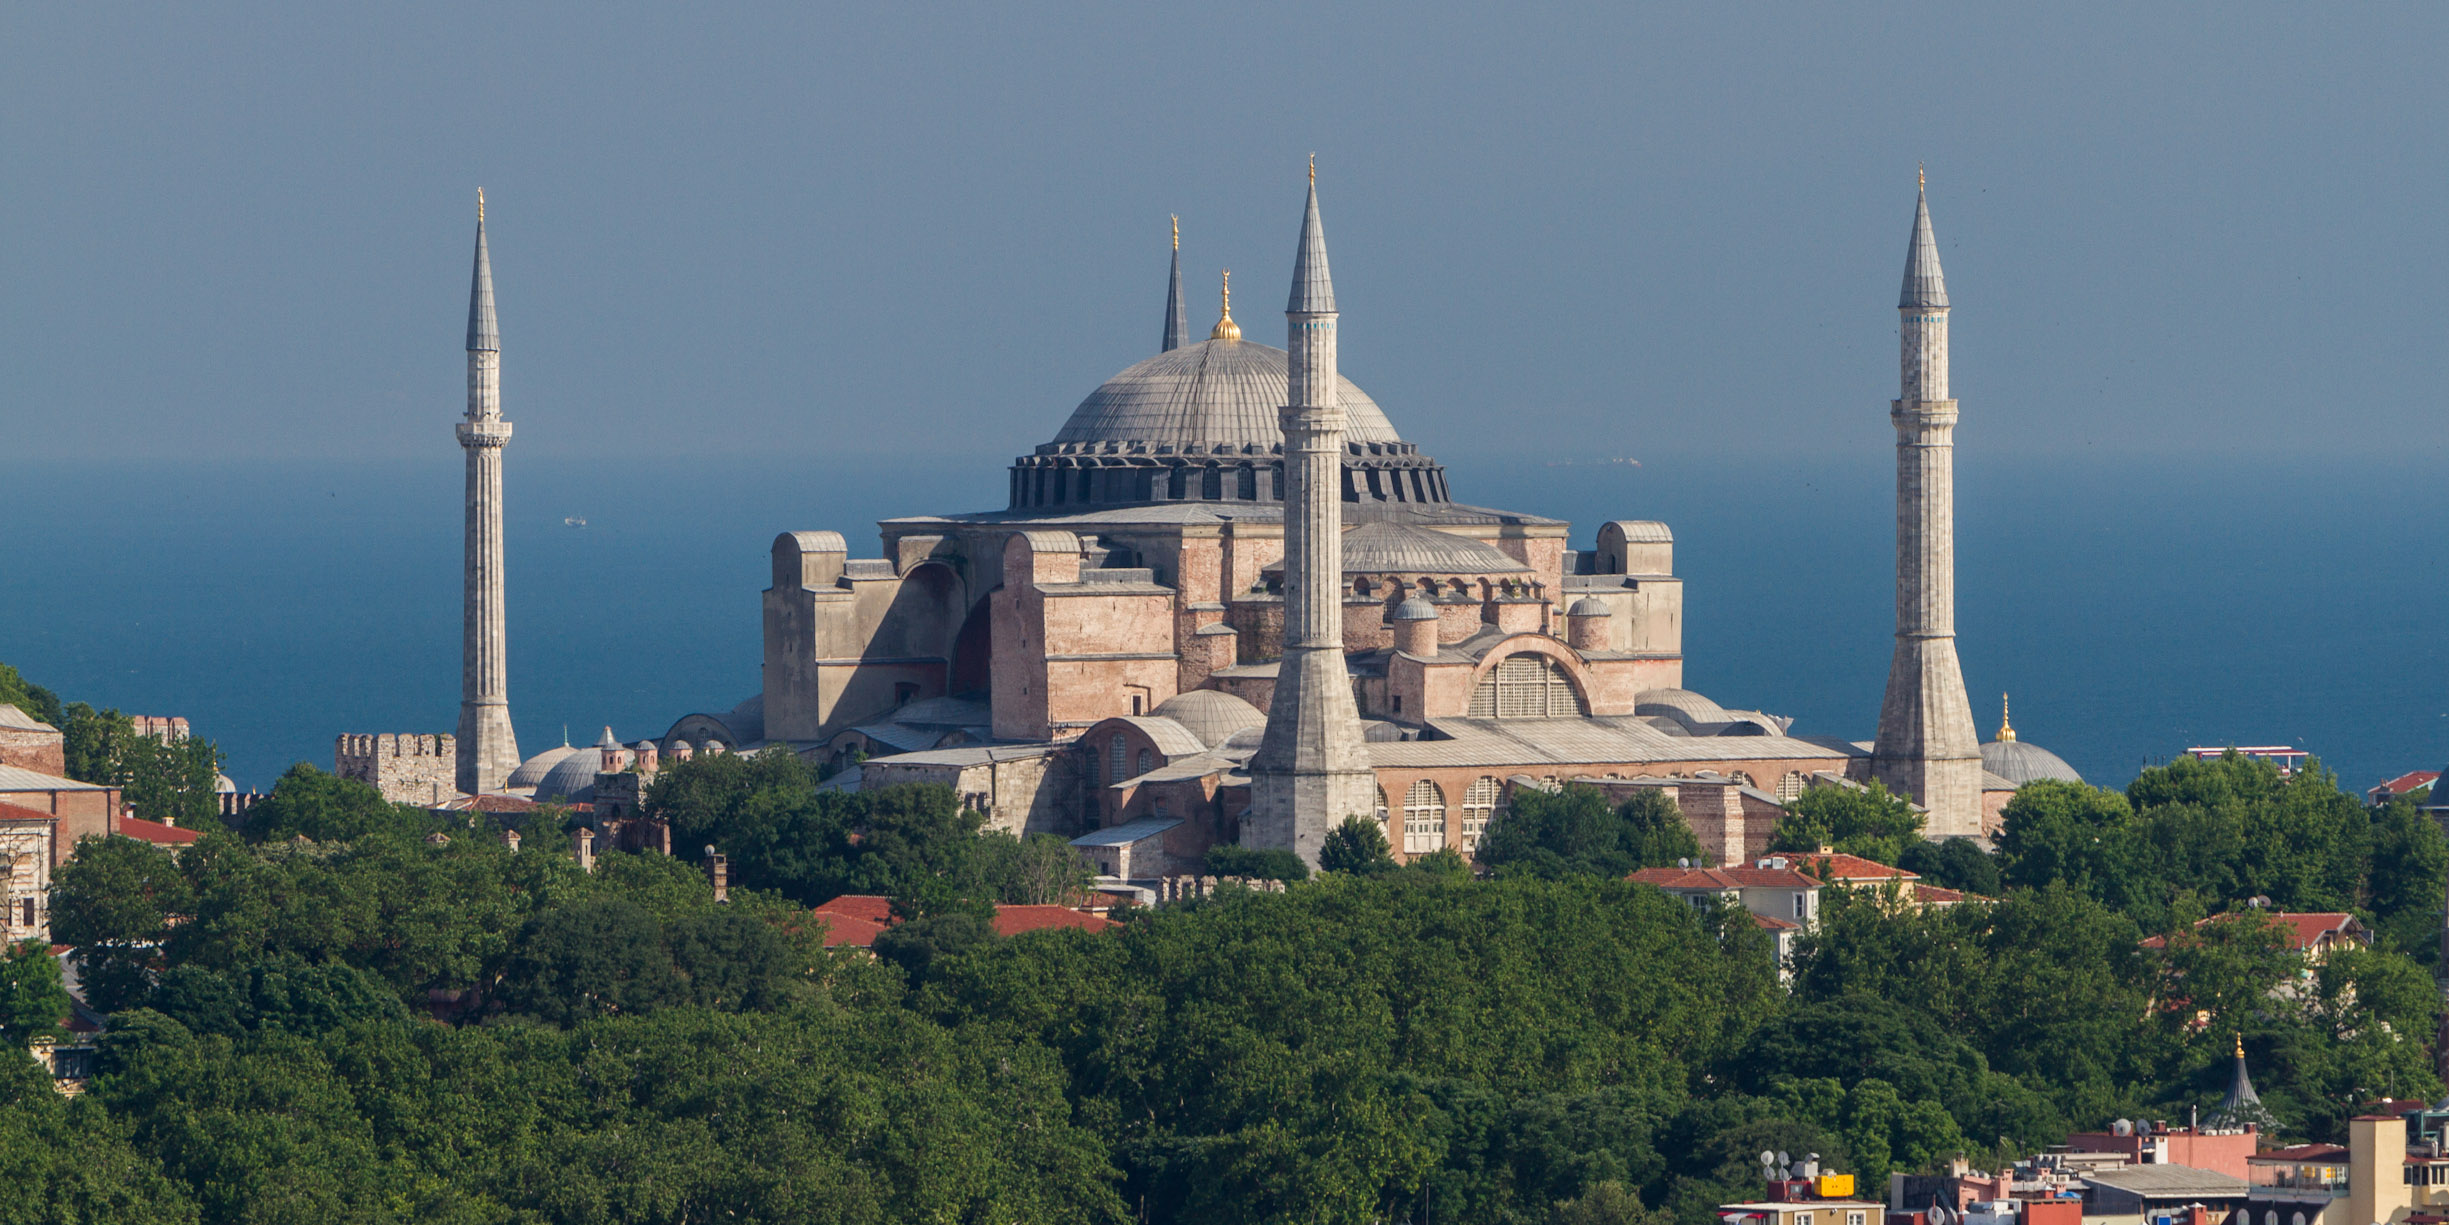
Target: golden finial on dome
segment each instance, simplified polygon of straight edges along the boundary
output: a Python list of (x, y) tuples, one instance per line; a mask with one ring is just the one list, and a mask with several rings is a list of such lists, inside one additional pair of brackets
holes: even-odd
[(478, 218), (481, 226), (485, 219), (485, 203), (483, 190), (480, 186), (477, 190)]
[(2012, 742), (2016, 740), (2016, 734), (2011, 725), (2010, 717), (2009, 695), (2002, 693), (2002, 723), (1996, 737), (1999, 742)]
[(1230, 269), (1223, 271), (1221, 318), (1211, 333), (1210, 340), (1226, 340), (1237, 341), (1241, 339), (1241, 331), (1230, 314)]
[(2245, 1054), (2242, 1044), (2241, 1031), (2237, 1031), (2235, 1035), (2235, 1054), (2238, 1059), (2243, 1059)]

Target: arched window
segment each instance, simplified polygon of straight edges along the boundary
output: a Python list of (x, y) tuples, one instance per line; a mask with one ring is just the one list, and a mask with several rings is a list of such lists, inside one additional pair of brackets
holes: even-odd
[(1551, 656), (1527, 652), (1507, 657), (1480, 679), (1473, 693), (1468, 712), (1470, 717), (1503, 719), (1573, 717), (1585, 713), (1565, 671)]
[(1118, 783), (1124, 780), (1128, 763), (1127, 745), (1123, 737), (1118, 734), (1112, 738), (1110, 746), (1110, 763), (1111, 774), (1107, 781), (1111, 783)]
[(1754, 779), (1745, 771), (1736, 771), (1731, 774), (1730, 779), (1737, 786), (1749, 788), (1756, 786)]
[(1142, 775), (1149, 773), (1153, 768), (1151, 751), (1142, 748), (1137, 755), (1137, 774)]
[(1781, 778), (1776, 791), (1776, 799), (1782, 804), (1792, 801), (1801, 795), (1807, 784), (1805, 776), (1797, 771), (1789, 771)]
[(1473, 854), (1486, 827), (1504, 803), (1501, 783), (1492, 776), (1482, 776), (1470, 785), (1463, 800), (1462, 823), (1462, 852), (1467, 855)]
[(1408, 854), (1434, 852), (1445, 845), (1445, 804), (1442, 792), (1433, 782), (1421, 778), (1408, 789), (1404, 804), (1404, 851)]

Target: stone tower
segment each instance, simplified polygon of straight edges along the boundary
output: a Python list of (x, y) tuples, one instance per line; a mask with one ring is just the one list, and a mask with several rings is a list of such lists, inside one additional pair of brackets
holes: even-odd
[(1917, 195), (1917, 207), (1899, 304), (1901, 324), (1901, 391), (1890, 412), (1897, 434), (1896, 626), (1894, 652), (1872, 762), (1873, 776), (1925, 807), (1928, 837), (1981, 835), (1981, 755), (1955, 644), (1952, 436), (1959, 410), (1949, 391), (1948, 302), (1923, 188)]
[(501, 456), (513, 428), (499, 413), (499, 339), (480, 191), (467, 335), (468, 402), (465, 418), (456, 429), (466, 460), (464, 559), (463, 698), (456, 740), (456, 785), (462, 793), (498, 791), (520, 762), (507, 704)]
[(1173, 255), (1166, 310), (1166, 317), (1161, 352), (1168, 352), (1180, 348), (1188, 340), (1187, 305), (1183, 295), (1180, 258), (1178, 216), (1173, 219), (1172, 237)]
[(1376, 786), (1365, 747), (1342, 641), (1341, 491), (1347, 417), (1339, 402), (1335, 305), (1317, 200), (1313, 167), (1288, 308), (1288, 403), (1279, 413), (1285, 456), (1284, 540), (1285, 644), (1262, 743), (1251, 761), (1252, 801), (1242, 840), (1251, 846), (1290, 849), (1315, 867), (1326, 833), (1349, 816), (1372, 817), (1376, 811)]

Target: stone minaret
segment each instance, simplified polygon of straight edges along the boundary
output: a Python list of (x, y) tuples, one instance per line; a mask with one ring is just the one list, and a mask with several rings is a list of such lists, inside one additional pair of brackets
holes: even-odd
[(1872, 762), (1873, 776), (1925, 807), (1928, 836), (1981, 835), (1981, 753), (1955, 645), (1952, 435), (1959, 411), (1949, 389), (1948, 304), (1924, 188), (1919, 195), (1899, 306), (1901, 321), (1901, 391), (1890, 412), (1897, 434), (1896, 642)]
[(456, 786), (468, 794), (498, 790), (520, 762), (506, 699), (506, 667), (501, 452), (513, 432), (511, 423), (501, 418), (499, 398), (499, 341), (481, 191), (467, 332), (468, 405), (457, 432), (466, 460), (464, 563), (463, 698), (457, 733)]
[(1336, 310), (1318, 208), (1314, 164), (1288, 307), (1289, 404), (1280, 410), (1285, 460), (1285, 643), (1264, 737), (1251, 762), (1252, 802), (1242, 841), (1252, 846), (1291, 849), (1314, 867), (1327, 832), (1348, 816), (1375, 816), (1376, 787), (1362, 733), (1342, 642), (1341, 492), (1346, 417), (1338, 396)]
[(1183, 296), (1181, 270), (1179, 255), (1179, 227), (1177, 216), (1173, 221), (1172, 245), (1173, 249), (1171, 273), (1167, 297), (1166, 320), (1161, 351), (1170, 351), (1181, 347), (1186, 341), (1188, 332), (1187, 305)]

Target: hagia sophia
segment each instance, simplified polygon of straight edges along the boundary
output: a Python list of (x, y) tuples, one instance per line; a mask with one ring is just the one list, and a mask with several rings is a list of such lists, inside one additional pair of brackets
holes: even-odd
[(677, 757), (788, 746), (846, 789), (922, 780), (948, 784), (995, 829), (1064, 835), (1108, 877), (1138, 881), (1196, 872), (1216, 843), (1288, 848), (1314, 862), (1324, 833), (1349, 815), (1375, 816), (1400, 859), (1450, 848), (1467, 855), (1518, 791), (1586, 779), (1610, 790), (1657, 787), (1676, 801), (1712, 861), (1738, 863), (1764, 852), (1780, 809), (1808, 788), (1884, 782), (1926, 811), (1926, 836), (1988, 838), (2016, 785), (2075, 773), (2003, 724), (1988, 745), (1976, 734), (1954, 643), (1953, 432), (1958, 410), (1948, 385), (1948, 301), (1924, 190), (1918, 193), (1899, 310), (1897, 637), (1875, 739), (1857, 742), (1754, 709), (1730, 708), (1683, 687), (1683, 594), (1670, 527), (1656, 518), (1613, 519), (1580, 538), (1566, 521), (1459, 501), (1443, 467), (1338, 366), (1337, 314), (1313, 169), (1285, 311), (1287, 348), (1244, 338), (1227, 276), (1205, 339), (1193, 339), (1177, 232), (1157, 352), (1097, 385), (1050, 435), (1009, 465), (997, 509), (885, 519), (876, 557), (857, 557), (840, 531), (788, 530), (774, 538), (764, 605), (762, 691), (726, 710), (685, 715), (656, 740), (553, 749), (520, 761), (510, 729), (501, 607), (499, 338), (480, 216), (469, 331), (467, 648), (461, 733), (450, 746), (459, 791), (590, 803), (610, 821), (633, 815), (641, 774)]

